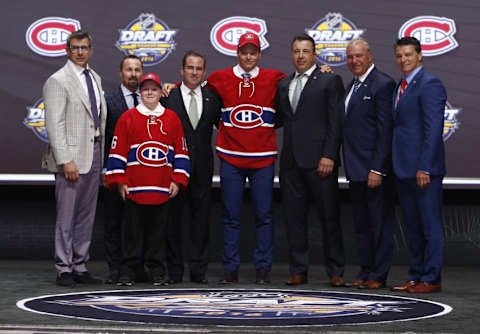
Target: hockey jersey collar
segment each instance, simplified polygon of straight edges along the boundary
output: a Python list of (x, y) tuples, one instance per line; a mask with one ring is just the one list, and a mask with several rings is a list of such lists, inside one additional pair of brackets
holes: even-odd
[(141, 104), (137, 105), (136, 109), (143, 115), (148, 116), (152, 115), (159, 116), (163, 115), (165, 109), (159, 102), (156, 107), (153, 111), (149, 109), (143, 104)]
[[(242, 74), (246, 73), (246, 71), (241, 67), (237, 63), (237, 65), (233, 67), (233, 71), (236, 76), (240, 78), (242, 78)], [(251, 78), (255, 78), (259, 73), (259, 68), (257, 65), (252, 71), (248, 72), (251, 76)]]

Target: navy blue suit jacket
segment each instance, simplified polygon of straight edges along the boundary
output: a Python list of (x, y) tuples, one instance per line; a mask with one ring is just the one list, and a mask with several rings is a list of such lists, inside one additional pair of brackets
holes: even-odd
[[(344, 166), (347, 178), (352, 181), (366, 181), (371, 169), (386, 174), (391, 172), (392, 117), (392, 96), (395, 86), (394, 79), (374, 68), (369, 74), (357, 91), (351, 97), (344, 117), (343, 128), (343, 150)], [(345, 99), (353, 86), (353, 79), (348, 86), (345, 95)]]
[(121, 115), (128, 109), (123, 93), (120, 86), (116, 90), (109, 92), (105, 94), (105, 98), (107, 105), (107, 116), (105, 132), (105, 152), (104, 156), (105, 160), (105, 166), (107, 160), (111, 145), (112, 140), (114, 133), (116, 124)]
[[(446, 172), (443, 136), (445, 103), (447, 98), (445, 88), (438, 78), (428, 73), (422, 68), (408, 85), (397, 105), (393, 107), (393, 142), (392, 151), (394, 172), (399, 179), (415, 178), (417, 170), (424, 171), (432, 175), (443, 176)], [(395, 101), (397, 89), (394, 91), (393, 101)]]

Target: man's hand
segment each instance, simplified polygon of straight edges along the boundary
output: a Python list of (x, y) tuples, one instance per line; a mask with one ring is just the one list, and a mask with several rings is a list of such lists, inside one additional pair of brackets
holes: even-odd
[(118, 190), (123, 200), (125, 200), (126, 196), (127, 195), (129, 194), (128, 189), (128, 188), (127, 184), (118, 184)]
[(320, 68), (320, 72), (325, 73), (333, 73), (333, 71), (329, 65), (321, 65)]
[(178, 193), (179, 191), (179, 185), (176, 183), (172, 181), (170, 184), (169, 190), (170, 194), (170, 198), (174, 198)]
[(382, 180), (383, 176), (376, 173), (370, 171), (368, 175), (367, 186), (370, 188), (374, 188), (378, 187), (382, 184)]
[(417, 171), (416, 175), (417, 183), (420, 189), (425, 189), (430, 183), (430, 175), (425, 173), (421, 171)]
[(319, 162), (318, 164), (317, 171), (318, 172), (320, 176), (325, 177), (329, 175), (333, 170), (334, 164), (334, 160), (330, 159), (331, 158), (322, 157)]
[(170, 93), (170, 91), (174, 89), (177, 86), (173, 83), (164, 83), (162, 86), (162, 97), (168, 97)]
[(79, 172), (77, 167), (74, 161), (72, 160), (72, 161), (67, 163), (63, 165), (63, 170), (65, 179), (73, 183), (77, 182), (79, 178)]

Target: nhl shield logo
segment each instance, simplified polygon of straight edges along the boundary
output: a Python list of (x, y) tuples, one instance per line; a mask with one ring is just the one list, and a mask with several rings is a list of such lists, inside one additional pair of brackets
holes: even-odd
[(80, 28), (80, 22), (71, 18), (51, 17), (46, 17), (36, 21), (30, 25), (26, 32), (26, 42), (31, 50), (40, 55), (50, 57), (58, 57), (66, 55), (66, 42), (69, 35)]
[(262, 19), (238, 16), (234, 17), (229, 17), (217, 22), (211, 30), (210, 37), (211, 42), (215, 49), (221, 53), (230, 56), (237, 56), (237, 47), (240, 36), (248, 32), (256, 33), (259, 37), (260, 43), (260, 47), (262, 51), (269, 47), (269, 44), (265, 37), (267, 30), (266, 22)]
[(422, 54), (425, 56), (437, 56), (448, 52), (458, 47), (458, 43), (453, 36), (456, 32), (455, 22), (451, 19), (443, 17), (429, 16), (420, 16), (411, 19), (404, 23), (400, 29), (398, 34), (399, 38), (412, 36), (416, 38), (420, 41), (422, 48)]

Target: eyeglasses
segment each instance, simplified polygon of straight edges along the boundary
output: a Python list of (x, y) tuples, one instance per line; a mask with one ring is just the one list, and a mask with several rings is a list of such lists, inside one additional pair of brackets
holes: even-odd
[(69, 49), (73, 52), (79, 52), (81, 50), (83, 52), (88, 52), (90, 48), (90, 46), (70, 46)]

